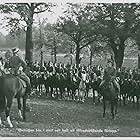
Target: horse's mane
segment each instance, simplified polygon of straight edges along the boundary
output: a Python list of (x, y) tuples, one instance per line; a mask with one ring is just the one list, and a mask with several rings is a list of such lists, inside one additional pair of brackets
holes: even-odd
[(1, 77), (2, 79), (5, 78), (13, 78), (17, 77), (11, 74), (6, 74)]

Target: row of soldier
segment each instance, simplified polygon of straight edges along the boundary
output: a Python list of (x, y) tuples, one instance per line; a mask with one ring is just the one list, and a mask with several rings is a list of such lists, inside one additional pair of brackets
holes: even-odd
[[(84, 66), (79, 65), (78, 69), (75, 64), (71, 65), (68, 63), (69, 64), (59, 63), (53, 63), (49, 61), (48, 63), (44, 62), (43, 66), (41, 66), (40, 67), (39, 62), (35, 61), (32, 65), (31, 71), (35, 73), (37, 72), (38, 73), (49, 71), (47, 72), (52, 73), (63, 73), (72, 72), (80, 77), (81, 77), (81, 72), (84, 71), (89, 75), (90, 75), (91, 79), (96, 76), (101, 78), (103, 77), (104, 69), (101, 65), (97, 65), (89, 66), (91, 65), (86, 66), (82, 65)], [(118, 77), (123, 80), (124, 79), (139, 81), (140, 79), (140, 69), (134, 68), (130, 68), (122, 67), (122, 68), (117, 70), (116, 73), (116, 77)]]
[[(86, 89), (87, 91), (86, 96), (87, 98), (88, 94), (90, 88), (94, 88), (93, 91), (94, 93), (94, 89), (97, 90), (98, 90), (99, 87), (104, 75), (104, 69), (103, 67), (99, 65), (89, 66), (79, 66), (77, 69), (76, 65), (72, 65), (68, 64), (67, 65), (60, 63), (55, 64), (51, 62), (45, 63), (44, 63), (43, 67), (40, 67), (40, 66), (36, 61), (32, 66), (30, 73), (28, 73), (31, 79), (31, 72), (33, 76), (34, 75), (38, 75), (38, 79), (42, 75), (47, 72), (50, 75), (62, 75), (66, 77), (70, 74), (73, 75), (73, 81), (75, 81), (78, 79), (82, 78), (82, 76), (85, 76)], [(123, 69), (118, 69), (116, 72), (116, 78), (118, 82), (126, 80), (129, 81), (133, 81), (131, 80), (138, 82), (140, 81), (140, 70), (136, 69), (131, 70), (133, 69), (121, 68)], [(96, 84), (97, 87), (95, 87), (94, 83), (92, 83), (96, 81), (98, 81)], [(39, 80), (42, 82), (43, 85), (43, 78)], [(127, 87), (121, 87), (125, 89)], [(35, 80), (36, 79), (32, 80), (35, 81)], [(62, 84), (62, 81), (61, 82)], [(64, 82), (65, 84), (65, 81)]]

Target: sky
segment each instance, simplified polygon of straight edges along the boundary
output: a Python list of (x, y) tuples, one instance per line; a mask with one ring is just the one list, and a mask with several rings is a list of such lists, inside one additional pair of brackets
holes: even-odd
[[(56, 22), (58, 17), (62, 15), (63, 15), (63, 10), (65, 9), (66, 5), (65, 3), (58, 3), (60, 4), (56, 4), (58, 5), (52, 8), (53, 13), (52, 11), (51, 13), (49, 12), (44, 12), (40, 14), (34, 16), (35, 22), (34, 20), (34, 24), (37, 24), (40, 17), (41, 21), (43, 18), (47, 18), (47, 22), (50, 23), (55, 23)], [(5, 35), (9, 34), (8, 33), (8, 31), (4, 28), (2, 27), (7, 23), (3, 20), (2, 19), (4, 18), (4, 14), (1, 14), (0, 12), (0, 32), (4, 34)]]
[[(140, 0), (0, 0), (0, 3), (11, 2), (19, 3), (20, 1), (20, 3), (27, 2), (48, 2), (57, 3), (58, 6), (54, 8), (53, 9), (53, 13), (43, 12), (45, 13), (40, 14), (40, 18), (45, 18), (49, 19), (46, 21), (50, 23), (55, 23), (57, 19), (60, 15), (62, 15), (64, 9), (66, 9), (66, 4), (67, 2), (76, 3), (84, 3), (82, 2), (93, 3), (91, 2), (98, 3), (102, 2), (109, 3), (131, 3), (135, 2), (136, 3), (140, 3)], [(8, 31), (2, 27), (5, 23), (3, 23), (2, 18), (3, 20), (4, 16), (3, 14), (0, 14), (0, 33), (1, 31), (4, 35), (8, 34)], [(38, 18), (39, 17), (35, 16), (35, 20), (36, 18), (35, 22), (36, 22)]]

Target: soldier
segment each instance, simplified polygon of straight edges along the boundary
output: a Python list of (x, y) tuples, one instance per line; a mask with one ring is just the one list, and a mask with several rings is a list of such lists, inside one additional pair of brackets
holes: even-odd
[(20, 58), (18, 54), (19, 50), (18, 48), (14, 48), (12, 49), (13, 55), (10, 59), (9, 62), (9, 66), (11, 69), (11, 71), (13, 75), (17, 75), (26, 82), (27, 88), (27, 93), (30, 93), (31, 91), (30, 79), (29, 78), (21, 69), (20, 72), (19, 74), (18, 70), (19, 72), (19, 67), (22, 68), (23, 68), (24, 71), (27, 65), (26, 62), (22, 59)]
[(100, 85), (99, 87), (102, 88), (104, 85), (106, 81), (111, 80), (112, 80), (113, 84), (119, 93), (120, 91), (120, 87), (116, 80), (116, 69), (114, 68), (112, 60), (108, 60), (107, 64), (109, 65), (107, 67), (104, 71), (104, 73), (103, 80)]
[(133, 80), (138, 81), (139, 79), (139, 77), (138, 70), (134, 69), (132, 73), (133, 75)]

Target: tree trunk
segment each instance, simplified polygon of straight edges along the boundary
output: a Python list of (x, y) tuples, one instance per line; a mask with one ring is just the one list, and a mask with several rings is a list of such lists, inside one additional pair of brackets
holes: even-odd
[(90, 48), (90, 67), (92, 64), (93, 52)]
[(124, 56), (124, 52), (121, 48), (121, 50), (117, 51), (116, 55), (115, 53), (114, 56), (116, 65), (116, 69), (118, 69), (122, 67)]
[(41, 68), (43, 65), (43, 51), (41, 46), (41, 53), (40, 51), (41, 59)]
[(140, 42), (137, 38), (138, 51), (138, 69), (140, 69)]
[(116, 66), (116, 69), (118, 69), (122, 67), (124, 57), (125, 43), (124, 45), (125, 39), (120, 39), (120, 43), (117, 49), (117, 45), (115, 45), (115, 44), (112, 40), (111, 42), (111, 46), (113, 50), (114, 54), (114, 58)]
[(26, 48), (25, 46), (26, 50), (25, 48), (26, 52), (25, 55), (25, 59), (28, 65), (30, 66), (32, 64), (33, 60), (33, 48), (32, 35), (32, 24), (30, 24), (27, 26), (26, 37)]
[(54, 47), (53, 47), (54, 59), (54, 63), (58, 62), (57, 61), (56, 54), (57, 53), (56, 50), (56, 41), (55, 36), (53, 42)]
[(119, 47), (119, 48), (116, 52), (115, 54), (114, 52), (114, 57), (116, 65), (116, 69), (118, 69), (122, 67), (123, 62), (124, 58), (124, 54), (125, 46), (124, 42), (122, 42)]
[(72, 66), (73, 60), (72, 54), (73, 54), (72, 46), (71, 45), (70, 52), (71, 56), (70, 57), (70, 63)]
[(77, 44), (76, 49), (76, 67), (79, 67), (80, 61), (80, 46), (81, 45)]
[(56, 54), (57, 56), (56, 45), (56, 40), (54, 36), (54, 49), (53, 47), (54, 51), (54, 63), (58, 62), (57, 61), (57, 57)]
[(138, 45), (138, 69), (140, 69), (140, 45)]
[(56, 54), (57, 56), (56, 51), (56, 46), (54, 46), (54, 63), (58, 62), (57, 61), (57, 57)]

